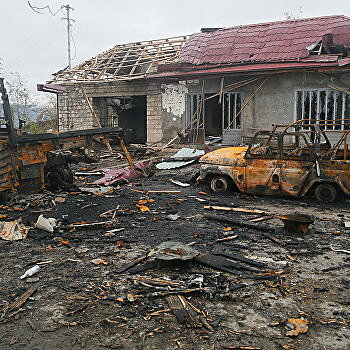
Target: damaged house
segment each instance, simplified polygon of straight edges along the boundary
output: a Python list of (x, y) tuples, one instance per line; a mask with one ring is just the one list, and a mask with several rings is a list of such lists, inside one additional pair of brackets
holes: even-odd
[[(190, 36), (119, 45), (73, 68), (56, 73), (48, 85), (40, 85), (40, 89), (57, 92), (59, 117), (58, 122), (59, 130), (70, 130), (76, 128), (98, 126), (89, 106), (90, 102), (102, 126), (118, 125), (133, 131), (133, 142), (144, 143), (168, 142), (179, 134), (179, 142), (203, 143), (207, 141), (218, 141), (226, 145), (245, 144), (254, 132), (261, 129), (270, 129), (272, 124), (289, 124), (299, 119), (309, 119), (330, 121), (350, 117), (350, 17), (339, 15), (239, 26), (228, 28), (208, 28)], [(340, 128), (350, 128), (350, 122), (345, 124)]]

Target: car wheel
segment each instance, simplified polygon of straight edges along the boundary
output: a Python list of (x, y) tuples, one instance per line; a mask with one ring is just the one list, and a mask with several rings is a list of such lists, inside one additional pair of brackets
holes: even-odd
[(221, 176), (219, 176), (211, 179), (210, 184), (211, 190), (218, 193), (227, 191), (228, 188), (228, 184), (226, 178)]
[(61, 167), (56, 170), (59, 175), (63, 181), (70, 184), (74, 182), (74, 177), (73, 173), (69, 167)]
[(315, 195), (318, 201), (326, 203), (331, 203), (335, 201), (337, 197), (337, 190), (334, 185), (325, 183), (321, 184), (320, 184), (316, 187), (315, 194)]

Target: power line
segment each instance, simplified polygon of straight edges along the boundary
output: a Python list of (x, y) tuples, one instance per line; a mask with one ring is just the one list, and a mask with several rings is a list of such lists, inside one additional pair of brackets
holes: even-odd
[(38, 13), (40, 14), (44, 14), (44, 12), (40, 12), (39, 10), (43, 10), (48, 9), (52, 16), (56, 16), (62, 9), (63, 11), (64, 5), (60, 5), (62, 6), (55, 12), (54, 13), (48, 5), (47, 5), (43, 7), (33, 6), (28, 0), (28, 4), (33, 11)]
[(31, 9), (35, 12), (40, 14), (44, 14), (45, 13), (40, 11), (44, 11), (47, 9), (52, 16), (56, 16), (60, 11), (64, 11), (64, 9), (66, 13), (66, 17), (61, 18), (61, 20), (66, 20), (67, 22), (66, 31), (67, 29), (67, 49), (68, 67), (71, 68), (71, 40), (72, 40), (74, 47), (74, 59), (76, 56), (76, 47), (73, 36), (72, 35), (72, 23), (76, 21), (70, 17), (70, 11), (71, 11), (75, 10), (69, 5), (61, 5), (61, 7), (55, 12), (52, 11), (50, 7), (48, 5), (40, 7), (41, 6), (32, 5), (28, 0), (28, 4)]

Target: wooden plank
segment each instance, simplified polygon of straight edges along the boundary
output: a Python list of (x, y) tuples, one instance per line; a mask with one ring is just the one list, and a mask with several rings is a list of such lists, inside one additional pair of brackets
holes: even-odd
[(123, 265), (119, 267), (114, 270), (112, 270), (116, 273), (121, 273), (126, 271), (132, 267), (145, 260), (148, 256), (149, 255), (145, 255), (140, 257), (139, 257), (135, 259), (130, 262)]
[(25, 292), (13, 302), (9, 307), (10, 310), (17, 309), (19, 309), (28, 299), (37, 289), (36, 287), (32, 287), (28, 289)]
[(265, 211), (261, 210), (250, 209), (242, 208), (225, 207), (219, 206), (204, 206), (204, 209), (219, 210), (235, 212), (251, 213), (258, 214), (265, 214)]
[(274, 216), (263, 216), (265, 217), (256, 218), (249, 221), (253, 222), (257, 222), (266, 221), (270, 220), (274, 218)]

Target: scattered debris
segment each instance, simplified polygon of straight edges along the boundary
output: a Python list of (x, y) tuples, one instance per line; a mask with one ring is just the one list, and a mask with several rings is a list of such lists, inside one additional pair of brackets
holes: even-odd
[(9, 306), (9, 310), (19, 309), (28, 299), (32, 295), (36, 292), (37, 288), (33, 287), (32, 287), (30, 288), (29, 288), (18, 298)]
[(160, 244), (153, 249), (149, 252), (148, 256), (154, 259), (169, 260), (179, 259), (180, 260), (191, 260), (201, 252), (181, 242), (167, 241)]
[(104, 185), (108, 186), (113, 184), (117, 182), (126, 181), (133, 179), (139, 178), (141, 176), (145, 174), (145, 169), (150, 165), (150, 161), (144, 161), (136, 164), (134, 169), (129, 168), (131, 166), (116, 170), (110, 169), (103, 169), (104, 177), (100, 179), (95, 181), (94, 184), (100, 185)]
[(181, 216), (177, 213), (175, 214), (169, 214), (167, 215), (167, 219), (172, 220), (170, 221), (175, 221), (179, 219), (180, 217)]
[(350, 250), (336, 249), (334, 249), (332, 245), (330, 245), (330, 249), (333, 251), (347, 254), (350, 254)]
[(170, 308), (175, 315), (179, 323), (187, 325), (188, 327), (199, 328), (204, 326), (206, 328), (210, 331), (214, 331), (212, 327), (205, 319), (206, 315), (203, 311), (196, 307), (191, 303), (182, 295), (169, 295), (165, 297)]
[(288, 214), (280, 216), (279, 215), (279, 219), (284, 223), (284, 226), (285, 230), (291, 233), (301, 233), (305, 234), (309, 231), (309, 227), (314, 221), (314, 220), (311, 216), (303, 214), (297, 213), (293, 214)]
[(203, 217), (212, 220), (214, 220), (231, 224), (234, 224), (242, 227), (246, 227), (261, 231), (274, 231), (274, 229), (269, 226), (260, 224), (254, 223), (250, 221), (246, 221), (241, 219), (227, 217), (225, 216), (210, 214), (203, 214)]
[(20, 276), (20, 279), (25, 279), (25, 278), (33, 276), (35, 274), (40, 271), (40, 266), (36, 264), (37, 265), (35, 265), (31, 268), (27, 270), (24, 274)]
[(56, 219), (52, 218), (46, 218), (41, 214), (39, 216), (35, 225), (36, 228), (46, 231), (46, 232), (53, 233), (54, 229), (56, 226)]
[(27, 227), (23, 224), (16, 220), (17, 221), (5, 222), (0, 222), (0, 237), (4, 240), (13, 241), (22, 240), (26, 238), (29, 230), (29, 227)]
[(181, 191), (175, 190), (139, 190), (131, 188), (130, 189), (131, 191), (144, 194), (174, 194), (181, 193)]
[(195, 162), (197, 160), (203, 155), (205, 154), (205, 150), (199, 150), (188, 148), (183, 148), (177, 152), (172, 156), (168, 159), (158, 163), (156, 166), (157, 169), (162, 170), (179, 168), (190, 164)]
[(108, 194), (112, 194), (114, 192), (114, 188), (111, 186), (104, 186), (102, 187), (82, 187), (79, 189), (83, 192), (87, 192), (96, 195)]
[(286, 335), (291, 336), (296, 336), (300, 334), (301, 333), (305, 333), (308, 331), (308, 327), (309, 323), (307, 320), (303, 319), (288, 319), (287, 322), (286, 327), (290, 329), (290, 330), (286, 332)]
[(171, 182), (176, 185), (183, 187), (189, 187), (190, 185), (191, 184), (181, 182), (181, 181), (170, 179)]
[(232, 240), (238, 238), (238, 235), (231, 235), (233, 236), (228, 236), (226, 237), (217, 239), (216, 242), (223, 242)]
[(252, 209), (238, 208), (227, 207), (215, 206), (204, 206), (204, 209), (218, 210), (235, 212), (248, 213), (261, 214), (265, 214), (265, 212), (261, 210)]
[(109, 265), (109, 262), (103, 259), (96, 258), (96, 259), (91, 260), (90, 262), (96, 265), (101, 265), (99, 264), (105, 265)]

